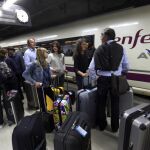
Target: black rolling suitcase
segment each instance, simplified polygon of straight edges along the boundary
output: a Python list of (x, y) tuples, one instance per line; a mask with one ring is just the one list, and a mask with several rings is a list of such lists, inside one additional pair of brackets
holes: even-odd
[(55, 134), (54, 141), (54, 150), (91, 150), (91, 131), (90, 127), (88, 123), (89, 123), (88, 116), (87, 117), (86, 113), (76, 112), (74, 112), (70, 114), (67, 119), (61, 127)]
[(6, 94), (4, 90), (4, 97), (3, 101), (6, 112), (8, 119), (8, 121), (12, 121), (10, 122), (15, 123), (17, 124), (24, 116), (24, 112), (23, 103), (20, 97), (20, 95), (17, 90), (9, 90), (11, 91), (7, 91)]
[(48, 111), (47, 109), (47, 105), (46, 100), (49, 96), (49, 98), (55, 97), (54, 96), (50, 87), (42, 87), (37, 89), (38, 98), (39, 102), (40, 112), (39, 112), (42, 118), (42, 122), (46, 133), (48, 133), (52, 132), (55, 127), (54, 125), (53, 112), (54, 111)]
[(28, 116), (27, 116), (21, 120), (21, 121), (14, 129), (12, 136), (12, 140), (13, 150), (46, 150), (46, 142), (45, 131), (43, 126), (41, 114), (39, 113)]
[(24, 81), (25, 91), (27, 99), (28, 108), (31, 109), (38, 109), (39, 105), (39, 103), (37, 91), (36, 87), (34, 85), (27, 81)]

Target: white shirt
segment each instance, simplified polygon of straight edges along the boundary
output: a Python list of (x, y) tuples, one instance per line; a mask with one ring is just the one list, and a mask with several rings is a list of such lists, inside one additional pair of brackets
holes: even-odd
[[(63, 53), (59, 54), (51, 53), (48, 55), (47, 62), (49, 63), (52, 70), (55, 69), (58, 73), (59, 74), (63, 74), (65, 69), (64, 58), (64, 54)], [(53, 71), (52, 74), (54, 74)]]
[(36, 49), (29, 48), (25, 51), (24, 56), (24, 60), (26, 68), (31, 64), (32, 64), (32, 61), (33, 63), (36, 59)]

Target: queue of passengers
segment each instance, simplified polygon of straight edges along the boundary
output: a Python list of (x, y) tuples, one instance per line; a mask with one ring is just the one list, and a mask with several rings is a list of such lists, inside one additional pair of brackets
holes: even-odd
[[(52, 79), (57, 79), (57, 86), (64, 86), (64, 78), (67, 71), (65, 64), (64, 55), (62, 52), (60, 42), (56, 41), (52, 43), (52, 49), (49, 55), (47, 49), (39, 47), (40, 48), (36, 48), (36, 43), (34, 38), (29, 38), (27, 41), (28, 49), (24, 52), (24, 57), (20, 54), (15, 52), (14, 48), (2, 49), (0, 51), (0, 84), (5, 86), (6, 91), (13, 89), (17, 89), (21, 95), (21, 99), (24, 99), (23, 95), (22, 88), (24, 80), (26, 80), (34, 84), (38, 89), (42, 86), (50, 86)], [(98, 68), (102, 68), (102, 65), (98, 63), (102, 59), (98, 56), (109, 58), (109, 53), (107, 53), (110, 47), (115, 51), (119, 51), (123, 53), (123, 55), (117, 56), (120, 58), (121, 62), (118, 69), (113, 73), (117, 76), (120, 76), (123, 71), (126, 72), (128, 69), (128, 62), (127, 57), (125, 51), (122, 46), (114, 41), (115, 37), (115, 31), (110, 28), (105, 28), (101, 34), (101, 42), (102, 44), (95, 52), (93, 57), (93, 53), (91, 53), (89, 58), (88, 45), (85, 39), (81, 39), (77, 41), (76, 49), (73, 55), (74, 65), (74, 71), (75, 71), (78, 90), (83, 89), (83, 78), (90, 75), (92, 78), (96, 77), (95, 65), (100, 67)], [(107, 125), (105, 110), (106, 106), (106, 100), (107, 94), (110, 90), (111, 96), (111, 102), (112, 108), (111, 115), (112, 113), (111, 119), (111, 123), (112, 131), (115, 132), (119, 129), (119, 96), (111, 92), (110, 82), (111, 75), (111, 71), (99, 70), (98, 71), (100, 75), (97, 80), (98, 94), (99, 97), (97, 105), (98, 105), (98, 123), (100, 130), (104, 130)], [(2, 109), (2, 105), (0, 101), (0, 127), (2, 127), (4, 122), (3, 117)], [(117, 59), (113, 62), (116, 66)], [(9, 116), (7, 116), (8, 120), (9, 122)]]

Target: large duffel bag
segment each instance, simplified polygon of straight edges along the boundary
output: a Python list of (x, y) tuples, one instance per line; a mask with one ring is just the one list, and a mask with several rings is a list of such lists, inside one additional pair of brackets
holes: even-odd
[(70, 114), (67, 119), (61, 127), (55, 134), (54, 141), (54, 150), (91, 150), (91, 129), (90, 129), (88, 117), (86, 113), (78, 112), (74, 112)]
[(42, 117), (41, 117), (40, 113), (39, 113), (28, 116), (27, 116), (21, 120), (21, 121), (14, 129), (12, 136), (12, 140), (13, 150), (46, 150), (46, 143), (45, 132), (42, 121)]

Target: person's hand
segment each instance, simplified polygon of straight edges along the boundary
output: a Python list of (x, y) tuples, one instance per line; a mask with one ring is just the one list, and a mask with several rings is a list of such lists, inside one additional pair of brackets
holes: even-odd
[(57, 73), (59, 71), (57, 69), (53, 68), (51, 68), (51, 70), (53, 73)]
[(68, 70), (65, 70), (66, 75), (68, 72)]
[(52, 80), (53, 79), (56, 78), (56, 75), (51, 75)]
[(88, 73), (82, 73), (82, 77), (87, 77), (88, 75)]
[(38, 82), (36, 82), (35, 85), (36, 88), (40, 88), (42, 85), (42, 83)]

